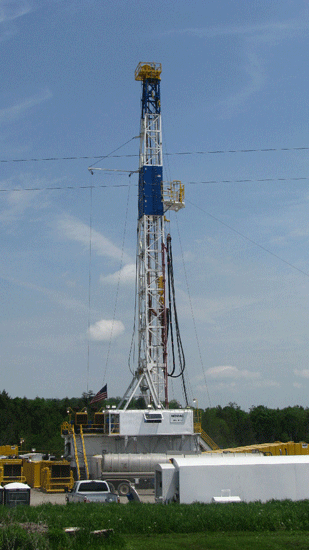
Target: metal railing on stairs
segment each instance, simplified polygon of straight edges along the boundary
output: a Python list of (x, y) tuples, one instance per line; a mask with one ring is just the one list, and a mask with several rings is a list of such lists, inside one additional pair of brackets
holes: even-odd
[(73, 425), (72, 429), (73, 428), (72, 432), (74, 444), (75, 462), (76, 462), (77, 474), (78, 480), (80, 480), (80, 470), (78, 454), (76, 439), (75, 431)]
[(203, 431), (201, 420), (201, 411), (197, 408), (198, 409), (194, 409), (194, 432), (198, 434), (199, 434), (202, 439), (208, 446), (212, 450), (219, 450), (220, 448), (204, 430)]
[(220, 448), (212, 439), (203, 429), (202, 427), (201, 429), (201, 436), (204, 441), (210, 446), (212, 450), (219, 450)]
[[(72, 423), (64, 422), (61, 427), (61, 434), (72, 434), (73, 438), (74, 446), (74, 453), (77, 472), (77, 477), (79, 481), (82, 476), (81, 472), (84, 468), (86, 479), (89, 479), (89, 470), (86, 452), (84, 439), (83, 428), (82, 424), (75, 425)], [(80, 464), (79, 456), (83, 457), (83, 465)], [(81, 446), (77, 443), (81, 442)]]
[(82, 425), (80, 425), (80, 435), (82, 444), (83, 456), (85, 469), (86, 477), (87, 481), (89, 478), (89, 471), (87, 458), (85, 446), (84, 440), (83, 433)]

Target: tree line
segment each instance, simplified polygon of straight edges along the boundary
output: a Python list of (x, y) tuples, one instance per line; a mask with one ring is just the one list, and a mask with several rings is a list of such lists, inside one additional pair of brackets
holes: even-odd
[[(249, 411), (244, 411), (235, 403), (230, 403), (224, 407), (219, 406), (199, 410), (201, 417), (202, 427), (221, 448), (235, 447), (260, 443), (271, 443), (277, 441), (300, 441), (309, 442), (309, 408), (298, 406), (288, 407), (281, 409), (272, 409), (262, 405), (251, 407)], [(61, 423), (69, 419), (67, 410), (80, 411), (86, 407), (89, 413), (99, 409), (102, 404), (90, 405), (93, 392), (85, 393), (79, 398), (47, 399), (37, 397), (33, 399), (16, 397), (12, 399), (4, 389), (0, 394), (0, 445), (18, 445), (21, 451), (30, 451), (34, 449), (59, 456), (63, 453), (63, 440), (60, 434)], [(131, 408), (144, 408), (144, 404), (141, 399), (137, 399), (131, 403)], [(118, 397), (105, 400), (104, 405), (117, 405), (121, 399)], [(170, 408), (178, 408), (178, 402), (171, 402)]]
[[(22, 398), (18, 397), (12, 399), (4, 389), (0, 394), (0, 445), (18, 445), (20, 453), (29, 452), (34, 449), (39, 452), (49, 453), (60, 457), (64, 449), (64, 442), (61, 436), (60, 429), (63, 422), (69, 420), (68, 410), (75, 412), (81, 411), (85, 408), (87, 408), (90, 418), (94, 411), (99, 410), (103, 403), (98, 403), (94, 405), (90, 405), (90, 401), (94, 395), (92, 391), (83, 393), (81, 397), (77, 398), (70, 398), (58, 399), (52, 398), (48, 399), (36, 397), (35, 399)], [(130, 408), (144, 408), (144, 404), (142, 399), (138, 398), (131, 402)], [(106, 399), (103, 405), (117, 405), (120, 401), (120, 397)]]
[(301, 442), (309, 442), (309, 408), (305, 408), (301, 406), (291, 406), (281, 409), (272, 409), (262, 405), (251, 407), (248, 412), (244, 411), (235, 403), (230, 403), (224, 407), (219, 406), (202, 410), (202, 427), (221, 448), (234, 447), (262, 443), (272, 443), (276, 441), (286, 442), (288, 441)]

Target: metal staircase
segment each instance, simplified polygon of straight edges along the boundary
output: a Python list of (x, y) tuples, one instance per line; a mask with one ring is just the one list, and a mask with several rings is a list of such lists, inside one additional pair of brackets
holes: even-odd
[(82, 425), (79, 425), (79, 433), (76, 433), (73, 425), (73, 439), (74, 443), (75, 459), (77, 470), (77, 474), (78, 480), (89, 479), (89, 471), (87, 458), (84, 440)]
[(200, 434), (201, 438), (211, 449), (212, 450), (219, 450), (220, 448), (212, 439), (203, 429), (201, 426), (200, 430)]
[(203, 430), (201, 422), (201, 413), (199, 409), (195, 409), (194, 412), (194, 432), (199, 435), (199, 444), (202, 451), (206, 451), (219, 450), (220, 448), (204, 430)]

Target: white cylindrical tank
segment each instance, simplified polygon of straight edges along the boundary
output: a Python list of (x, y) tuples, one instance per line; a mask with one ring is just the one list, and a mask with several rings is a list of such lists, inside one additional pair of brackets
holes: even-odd
[[(169, 454), (150, 453), (140, 454), (117, 454), (107, 453), (102, 456), (101, 468), (103, 473), (126, 472), (137, 472), (139, 473), (154, 472), (156, 464), (161, 463), (166, 463), (175, 455)], [(176, 455), (180, 457), (185, 455)]]

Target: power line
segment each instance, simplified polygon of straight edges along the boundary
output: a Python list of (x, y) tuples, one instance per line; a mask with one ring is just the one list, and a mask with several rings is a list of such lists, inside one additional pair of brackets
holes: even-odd
[(89, 384), (90, 362), (90, 336), (89, 331), (90, 333), (91, 313), (91, 290), (92, 268), (92, 219), (93, 203), (92, 188), (90, 188), (90, 205), (89, 228), (89, 266), (88, 289), (88, 322), (87, 355), (87, 394), (89, 394)]
[(111, 151), (111, 152), (104, 156), (99, 157), (99, 161), (98, 159), (97, 162), (94, 163), (88, 168), (89, 170), (101, 161), (102, 160), (111, 157), (113, 153), (117, 152), (120, 149), (135, 139), (136, 139), (140, 136), (134, 136), (128, 140), (124, 143), (115, 149)]
[(105, 158), (105, 157), (101, 155), (99, 156), (81, 156), (59, 157), (51, 157), (39, 158), (17, 159), (0, 159), (1, 164), (2, 163), (16, 163), (37, 162), (51, 161), (70, 160), (82, 160), (97, 159), (101, 159)]
[(187, 291), (189, 302), (193, 324), (196, 342), (201, 365), (205, 384), (207, 394), (210, 408), (211, 406), (211, 401), (208, 386), (206, 375), (205, 368), (202, 356), (200, 345), (194, 313), (189, 284), (189, 279), (187, 275), (187, 271), (185, 266), (184, 255), (182, 244), (179, 227), (178, 222), (178, 218), (176, 215), (176, 222), (179, 241), (181, 253), (182, 263), (184, 274)]
[(292, 147), (290, 148), (272, 148), (250, 149), (224, 150), (214, 150), (202, 151), (186, 152), (166, 153), (166, 156), (177, 155), (189, 155), (220, 154), (226, 154), (241, 153), (264, 152), (277, 152), (298, 151), (309, 150), (309, 147)]
[(190, 201), (186, 201), (190, 204), (201, 211), (209, 217), (213, 219), (233, 232), (252, 244), (271, 255), (290, 267), (299, 272), (309, 278), (309, 273), (302, 270), (268, 249), (262, 245), (253, 240), (234, 228), (208, 212), (204, 209), (198, 205)]
[[(308, 151), (309, 147), (293, 147), (287, 148), (265, 148), (237, 149), (196, 151), (187, 151), (170, 153), (166, 152), (162, 156), (179, 156), (202, 155), (225, 154), (247, 153), (268, 152), (280, 152), (303, 151)], [(107, 155), (83, 156), (50, 157), (34, 158), (10, 159), (0, 159), (0, 163), (16, 163), (39, 162), (55, 161), (72, 160), (70, 161), (79, 160), (98, 160), (98, 162), (107, 158), (137, 158), (139, 154), (134, 154), (116, 155), (108, 154)], [(114, 151), (116, 151), (134, 139), (139, 136), (135, 136), (119, 147)]]
[(278, 182), (293, 181), (297, 181), (308, 180), (309, 178), (309, 177), (288, 177), (286, 178), (270, 178), (248, 179), (225, 180), (213, 180), (199, 181), (181, 182), (186, 185), (190, 184), (194, 185), (201, 184), (213, 184), (234, 183), (254, 183), (261, 182), (259, 183), (268, 182)]
[[(27, 191), (31, 192), (35, 191), (60, 190), (72, 190), (74, 191), (82, 189), (97, 189), (104, 188), (106, 189), (126, 187), (137, 187), (137, 184), (115, 184), (113, 185), (100, 185), (94, 186), (90, 185), (78, 186), (68, 186), (46, 187), (0, 189), (0, 192), (22, 192)], [(203, 212), (208, 216), (212, 218), (243, 238), (281, 261), (309, 278), (309, 273), (305, 272), (282, 258), (240, 232), (227, 224), (218, 218), (209, 213), (199, 206), (188, 200), (185, 201)], [(309, 177), (294, 177), (292, 178), (265, 178), (261, 179), (223, 180), (221, 181), (217, 180), (213, 180), (194, 182), (185, 182), (185, 185), (210, 184), (235, 183), (245, 183), (268, 182), (300, 181), (309, 180)]]
[(91, 189), (108, 188), (129, 187), (138, 186), (135, 184), (131, 185), (127, 184), (114, 184), (112, 185), (102, 185), (94, 186), (90, 185), (78, 186), (66, 186), (48, 187), (44, 187), (22, 188), (12, 188), (0, 189), (0, 193), (3, 192), (14, 192), (35, 191), (52, 191), (57, 190), (55, 191), (62, 190), (74, 190), (74, 191), (82, 189)]
[(121, 271), (123, 266), (123, 262), (125, 242), (127, 229), (127, 225), (129, 209), (130, 191), (129, 187), (128, 191), (126, 207), (125, 219), (122, 244), (120, 264), (119, 268), (115, 299), (114, 309), (109, 341), (107, 353), (106, 358), (105, 368), (103, 378), (103, 383), (106, 379), (107, 371), (109, 367), (109, 360), (114, 329), (115, 325), (116, 313), (117, 310), (119, 293), (121, 277)]
[[(0, 188), (0, 192), (13, 192), (36, 191), (70, 190), (91, 189), (110, 188), (131, 187), (137, 187), (137, 184), (132, 184), (125, 183), (121, 184), (111, 184), (89, 185), (79, 185), (75, 186), (71, 185), (66, 186), (46, 187), (11, 188)], [(222, 180), (211, 180), (197, 181), (181, 182), (185, 185), (217, 184), (226, 184), (249, 183), (260, 183), (296, 181), (308, 181), (309, 177), (287, 177), (285, 178), (270, 178), (248, 179)], [(125, 174), (116, 174), (120, 176)]]

